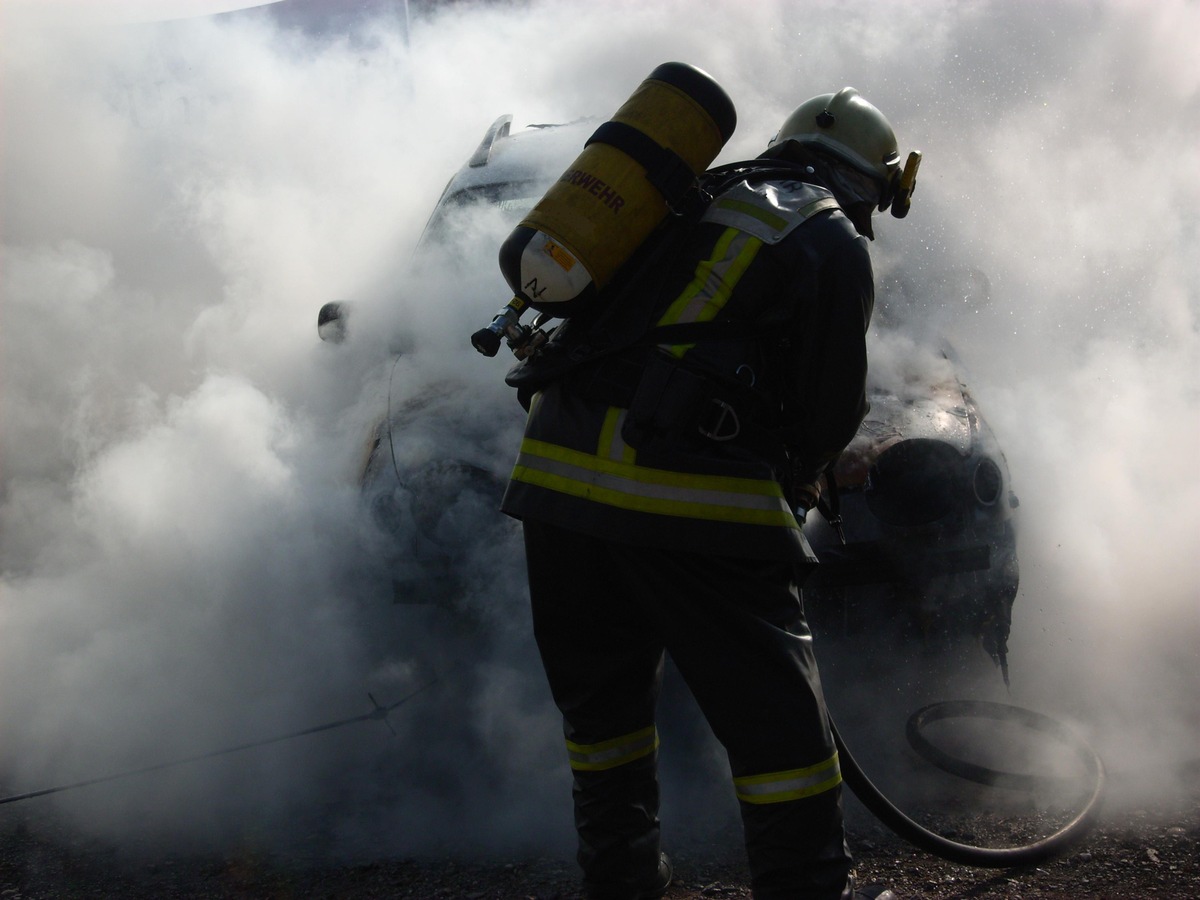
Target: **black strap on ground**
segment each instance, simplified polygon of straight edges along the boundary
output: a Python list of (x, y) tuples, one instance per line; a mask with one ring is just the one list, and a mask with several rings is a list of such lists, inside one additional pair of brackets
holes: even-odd
[(991, 769), (953, 757), (933, 746), (921, 733), (926, 724), (949, 718), (985, 718), (1013, 722), (1050, 735), (1073, 749), (1086, 771), (1089, 786), (1087, 799), (1073, 819), (1054, 833), (1031, 844), (1008, 848), (977, 847), (953, 841), (923, 827), (892, 804), (867, 777), (855, 761), (835, 727), (831, 724), (845, 782), (867, 809), (896, 834), (920, 849), (953, 862), (981, 868), (1011, 868), (1033, 865), (1059, 855), (1082, 839), (1095, 825), (1099, 816), (1106, 780), (1103, 762), (1088, 745), (1058, 722), (1042, 714), (1011, 705), (982, 701), (949, 701), (924, 707), (910, 717), (907, 727), (908, 740), (919, 754), (940, 768), (958, 776), (984, 784), (1030, 790), (1053, 784), (1061, 788), (1064, 779), (1032, 775), (1022, 775)]
[(435, 678), (394, 703), (385, 706), (378, 703), (372, 695), (367, 693), (374, 709), (367, 713), (264, 739), (136, 769), (0, 798), (1, 805), (128, 778), (285, 741), (304, 736), (335, 729), (359, 722), (381, 720), (395, 733), (387, 719), (388, 714), (435, 684), (439, 680)]

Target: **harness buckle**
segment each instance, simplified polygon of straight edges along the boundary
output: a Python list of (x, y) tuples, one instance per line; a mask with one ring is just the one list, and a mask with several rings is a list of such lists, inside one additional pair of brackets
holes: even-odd
[[(706, 427), (705, 423), (698, 424), (697, 429), (702, 436), (715, 441), (727, 441), (736, 438), (741, 432), (740, 420), (736, 410), (732, 405), (718, 398), (712, 398), (711, 402), (716, 408), (715, 417), (711, 427)], [(723, 430), (727, 424), (731, 426), (731, 430), (727, 431)]]

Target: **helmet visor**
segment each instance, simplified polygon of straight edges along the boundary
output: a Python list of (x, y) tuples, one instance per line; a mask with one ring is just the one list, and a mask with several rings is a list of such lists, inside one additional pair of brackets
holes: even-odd
[(883, 191), (883, 186), (878, 180), (844, 164), (836, 163), (828, 167), (829, 186), (843, 207), (858, 203), (866, 203), (875, 208), (879, 205)]

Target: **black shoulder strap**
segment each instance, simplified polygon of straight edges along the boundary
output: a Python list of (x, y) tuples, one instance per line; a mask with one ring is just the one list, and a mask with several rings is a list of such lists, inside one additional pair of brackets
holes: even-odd
[(672, 209), (677, 208), (685, 195), (695, 183), (696, 177), (685, 161), (671, 149), (662, 146), (638, 129), (619, 121), (608, 121), (598, 127), (585, 144), (604, 143), (615, 147), (625, 153), (645, 168), (647, 180), (657, 189)]

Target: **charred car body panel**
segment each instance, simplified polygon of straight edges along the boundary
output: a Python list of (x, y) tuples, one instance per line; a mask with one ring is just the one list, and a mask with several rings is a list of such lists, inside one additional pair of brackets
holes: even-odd
[(965, 633), (979, 637), (987, 651), (1003, 668), (1012, 606), (1019, 582), (1014, 517), (1018, 506), (1005, 457), (960, 375), (961, 366), (949, 347), (942, 348), (939, 374), (902, 393), (878, 385), (870, 389), (871, 410), (835, 467), (836, 510), (842, 533), (818, 518), (806, 531), (822, 563), (806, 587), (809, 614), (817, 627), (850, 633), (893, 623), (898, 631), (932, 641)]

